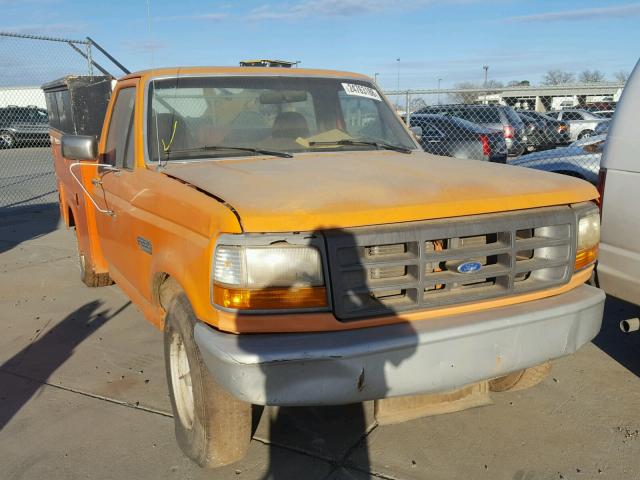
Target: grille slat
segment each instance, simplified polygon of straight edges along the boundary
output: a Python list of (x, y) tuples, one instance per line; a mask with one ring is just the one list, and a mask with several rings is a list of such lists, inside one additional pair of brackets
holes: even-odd
[(472, 256), (488, 256), (501, 254), (510, 252), (512, 248), (510, 244), (505, 246), (484, 249), (472, 248), (463, 248), (453, 249), (445, 251), (425, 254), (425, 260), (428, 262), (448, 260), (466, 259)]
[(538, 248), (546, 246), (555, 246), (564, 245), (568, 242), (566, 238), (559, 238), (533, 237), (533, 238), (518, 240), (516, 242), (516, 246), (518, 250), (524, 250)]
[[(570, 207), (551, 207), (506, 213), (481, 215), (451, 219), (357, 228), (346, 231), (332, 231), (326, 233), (335, 316), (344, 321), (378, 315), (389, 315), (399, 312), (460, 304), (553, 287), (569, 281), (575, 256), (575, 244), (576, 215)], [(465, 273), (461, 265), (467, 263), (480, 269)]]
[(342, 267), (342, 271), (360, 271), (364, 268), (372, 268), (387, 267), (403, 265), (407, 266), (410, 265), (419, 265), (414, 258), (414, 260), (408, 259), (401, 259), (403, 260), (391, 261), (369, 262), (363, 262), (360, 264), (353, 264), (346, 266)]
[(551, 259), (533, 258), (535, 259), (517, 261), (515, 271), (516, 274), (528, 272), (545, 268), (561, 267), (566, 265), (566, 259), (559, 259), (555, 260)]

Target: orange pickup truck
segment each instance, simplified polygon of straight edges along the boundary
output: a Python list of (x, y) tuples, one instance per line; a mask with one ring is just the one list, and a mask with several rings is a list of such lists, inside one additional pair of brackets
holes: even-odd
[[(251, 405), (331, 405), (450, 391), (482, 382), (494, 391), (523, 388), (541, 380), (550, 360), (572, 353), (593, 338), (600, 330), (605, 295), (587, 284), (599, 246), (598, 193), (589, 183), (565, 176), (504, 165), (439, 157), (425, 153), (371, 80), (359, 74), (332, 71), (255, 67), (159, 69), (130, 74), (111, 84), (109, 79), (68, 78), (45, 87), (51, 122), (51, 137), (63, 219), (76, 231), (83, 282), (93, 287), (116, 283), (164, 335), (166, 368), (178, 442), (185, 453), (202, 466), (215, 467), (243, 457), (251, 437)], [(96, 98), (110, 97), (103, 107), (87, 108)], [(103, 114), (102, 132), (90, 129)], [(99, 85), (101, 95), (91, 94), (93, 82)]]

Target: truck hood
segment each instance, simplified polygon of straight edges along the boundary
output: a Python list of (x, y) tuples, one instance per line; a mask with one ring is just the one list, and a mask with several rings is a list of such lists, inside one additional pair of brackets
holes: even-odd
[(420, 152), (405, 154), (388, 151), (302, 153), (290, 158), (257, 157), (177, 163), (171, 161), (162, 172), (192, 185), (220, 199), (238, 212), (244, 232), (263, 232), (307, 231), (330, 228), (340, 228), (421, 220), (514, 210), (579, 202), (597, 198), (597, 190), (587, 182), (561, 175), (513, 166), (435, 156)]

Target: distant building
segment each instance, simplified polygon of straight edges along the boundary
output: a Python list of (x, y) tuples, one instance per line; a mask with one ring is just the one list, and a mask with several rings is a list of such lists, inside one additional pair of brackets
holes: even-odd
[(618, 83), (600, 83), (602, 84), (574, 85), (533, 86), (520, 85), (507, 88), (500, 92), (494, 92), (486, 95), (482, 94), (478, 95), (478, 103), (499, 104), (511, 106), (517, 109), (528, 110), (536, 110), (541, 112), (565, 108), (586, 107), (593, 104), (618, 102), (624, 86)]
[(44, 94), (40, 87), (0, 87), (0, 107), (5, 107), (10, 105), (17, 106), (34, 106), (46, 109), (46, 104)]

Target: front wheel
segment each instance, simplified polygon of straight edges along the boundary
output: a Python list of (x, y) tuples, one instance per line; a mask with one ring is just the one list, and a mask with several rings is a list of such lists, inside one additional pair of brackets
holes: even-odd
[(578, 136), (578, 140), (585, 139), (590, 137), (594, 135), (595, 132), (591, 130), (583, 130)]
[(202, 359), (194, 337), (196, 318), (189, 302), (184, 293), (179, 293), (169, 303), (164, 332), (164, 349), (166, 373), (174, 418), (176, 439), (184, 454), (202, 467), (213, 468), (232, 463), (244, 457), (249, 446), (251, 435), (251, 405), (237, 399), (219, 385), (209, 373)]
[(6, 131), (2, 131), (1, 133), (0, 131), (0, 146), (3, 148), (12, 148), (15, 146), (16, 142), (14, 135), (10, 132)]

